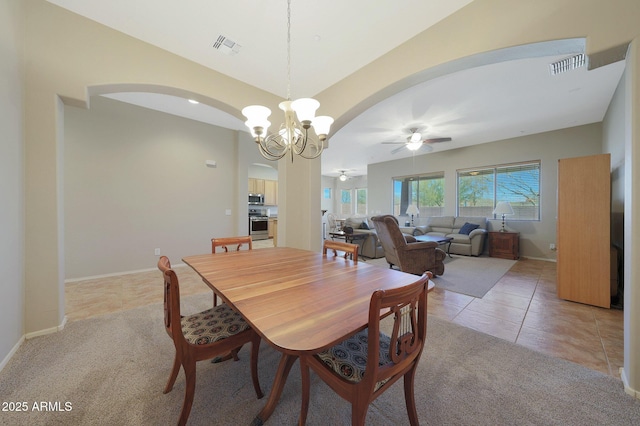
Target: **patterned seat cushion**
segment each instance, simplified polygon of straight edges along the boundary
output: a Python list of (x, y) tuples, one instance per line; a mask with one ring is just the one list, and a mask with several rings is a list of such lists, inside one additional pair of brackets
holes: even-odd
[[(352, 382), (357, 383), (361, 381), (364, 375), (367, 363), (368, 339), (368, 330), (366, 329), (339, 343), (326, 351), (318, 353), (317, 356), (330, 368), (343, 378)], [(380, 367), (393, 361), (389, 358), (390, 337), (380, 332), (379, 363)], [(378, 389), (384, 382), (377, 384), (376, 389)]]
[(211, 309), (195, 314), (183, 317), (181, 320), (182, 330), (186, 340), (191, 344), (196, 345), (203, 345), (218, 341), (239, 333), (249, 328), (249, 326), (241, 315), (235, 311), (226, 304), (222, 304)]

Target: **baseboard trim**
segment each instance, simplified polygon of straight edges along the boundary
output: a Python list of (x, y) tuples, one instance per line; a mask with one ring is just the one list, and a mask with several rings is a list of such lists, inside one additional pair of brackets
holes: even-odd
[(21, 345), (25, 340), (24, 334), (5, 357), (0, 364), (0, 371), (2, 371), (17, 351)]
[(67, 317), (65, 316), (61, 324), (55, 327), (53, 327), (29, 333), (28, 333), (23, 337), (27, 340), (37, 337), (55, 333), (63, 330), (66, 325), (67, 321)]
[(550, 262), (555, 263), (557, 263), (557, 260), (555, 259), (543, 258), (527, 256), (521, 256), (520, 259), (524, 259), (537, 260)]
[(625, 392), (626, 393), (630, 395), (639, 400), (640, 400), (640, 391), (636, 390), (635, 390), (629, 386), (628, 380), (625, 371), (623, 367), (622, 366), (619, 370), (621, 379), (623, 383)]
[[(90, 280), (120, 276), (133, 274), (145, 272), (156, 271), (159, 269), (155, 268), (147, 268), (149, 269), (144, 269), (128, 271), (119, 272), (100, 275), (90, 276), (77, 278), (65, 279), (65, 284), (83, 281)], [(186, 266), (183, 262), (178, 264), (172, 264), (172, 268)]]

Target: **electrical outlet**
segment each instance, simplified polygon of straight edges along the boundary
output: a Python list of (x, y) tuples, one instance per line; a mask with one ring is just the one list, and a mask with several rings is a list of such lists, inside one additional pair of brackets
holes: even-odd
[(550, 243), (549, 248), (550, 250), (554, 250), (556, 249), (556, 245), (554, 243)]
[(154, 254), (157, 256), (161, 255), (161, 251), (160, 248), (157, 248), (154, 250)]

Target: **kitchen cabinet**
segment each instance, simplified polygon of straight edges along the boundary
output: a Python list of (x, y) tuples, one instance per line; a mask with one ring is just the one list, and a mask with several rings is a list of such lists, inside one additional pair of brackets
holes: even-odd
[(277, 191), (277, 181), (273, 180), (264, 180), (264, 205), (272, 205), (274, 206), (278, 204)]
[(269, 218), (268, 223), (268, 234), (269, 238), (272, 238), (273, 240), (274, 247), (277, 246), (277, 218)]
[(558, 206), (557, 229), (557, 293), (559, 298), (610, 309), (610, 231), (610, 153), (591, 156), (558, 160)]
[(264, 194), (265, 192), (265, 180), (263, 179), (249, 178), (248, 181), (248, 193), (255, 194)]

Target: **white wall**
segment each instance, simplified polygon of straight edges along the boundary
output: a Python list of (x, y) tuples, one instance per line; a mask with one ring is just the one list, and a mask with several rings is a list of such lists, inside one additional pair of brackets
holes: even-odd
[[(183, 256), (209, 252), (211, 238), (215, 236), (232, 236), (239, 227), (247, 233), (246, 190), (240, 195), (236, 189), (240, 184), (235, 172), (238, 168), (238, 132), (154, 111), (94, 95), (89, 109), (66, 106), (64, 139), (65, 251), (66, 279), (73, 279), (154, 268), (158, 258), (153, 251), (157, 247), (177, 265)], [(245, 211), (235, 208), (239, 197), (244, 201)], [(217, 168), (206, 167), (205, 160), (216, 160)], [(232, 215), (224, 214), (228, 208)]]
[[(557, 179), (557, 159), (575, 157), (600, 153), (602, 149), (602, 123), (598, 123), (501, 141), (476, 146), (416, 156), (414, 161), (411, 157), (368, 166), (368, 181), (369, 211), (392, 212), (392, 178), (406, 175), (434, 172), (445, 172), (445, 215), (456, 215), (456, 170), (462, 169), (536, 160), (541, 160), (541, 220), (536, 222), (519, 222), (506, 220), (508, 227), (520, 233), (520, 252), (522, 256), (545, 259), (555, 259), (555, 252), (549, 249), (549, 243), (555, 243)], [(420, 224), (426, 218), (418, 218), (415, 224)], [(499, 221), (492, 221), (491, 226), (499, 226)]]
[(2, 293), (0, 302), (0, 370), (16, 348), (24, 332), (24, 289), (23, 285), (24, 249), (24, 183), (23, 176), (24, 170), (22, 100), (22, 53), (21, 30), (22, 14), (20, 0), (0, 0), (0, 68), (0, 201), (0, 267), (3, 277), (0, 286)]

